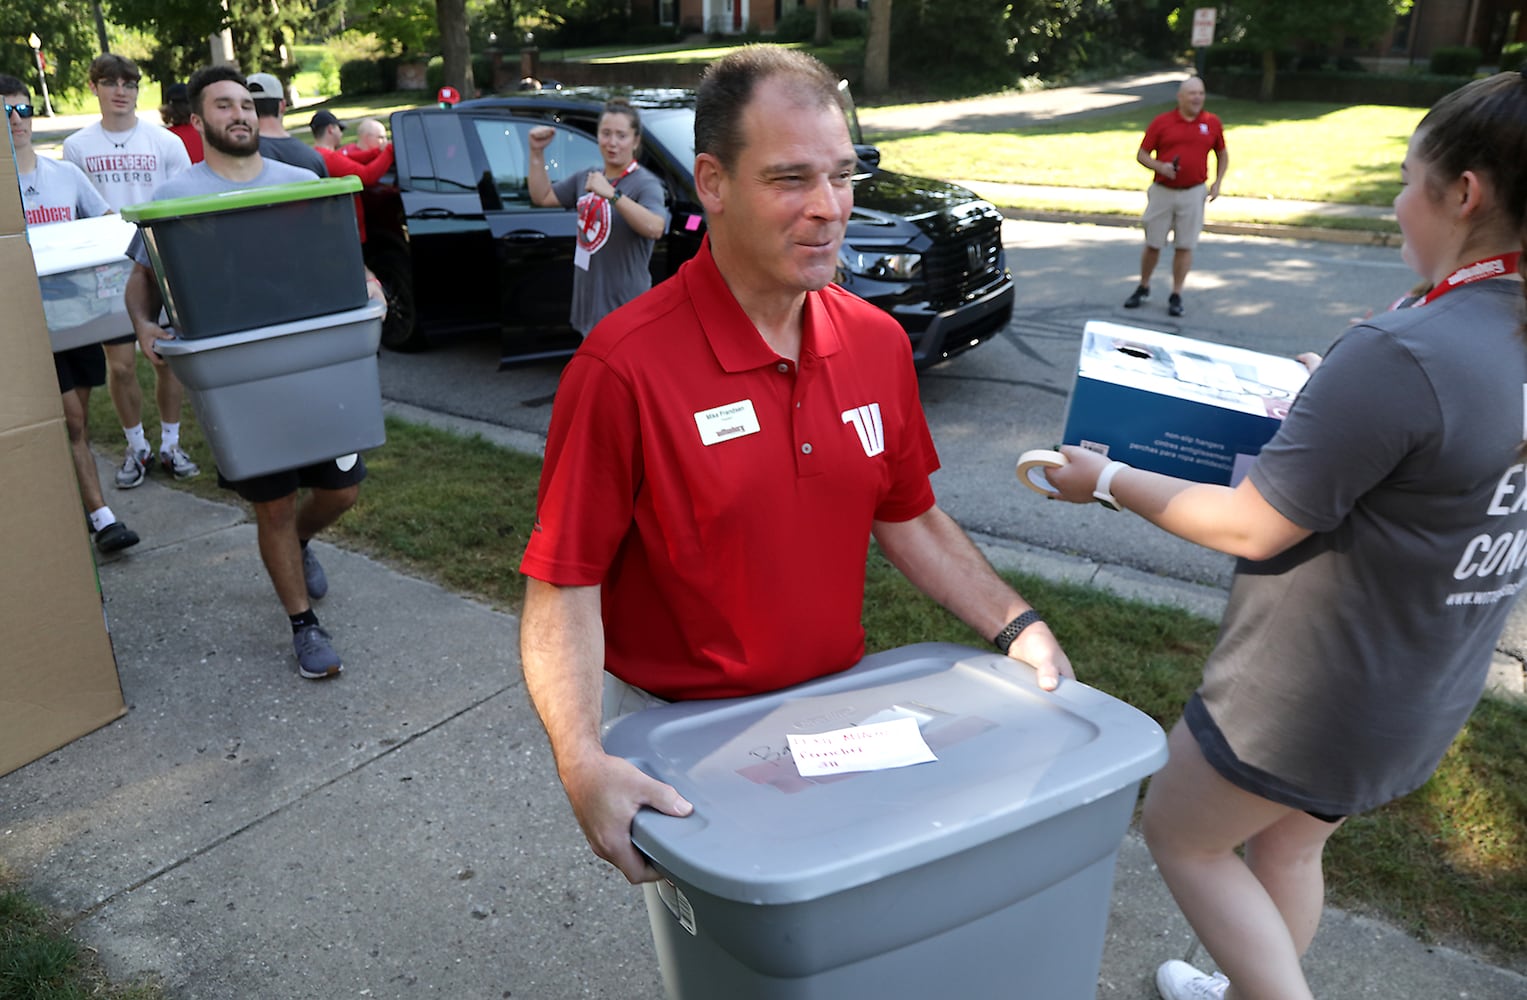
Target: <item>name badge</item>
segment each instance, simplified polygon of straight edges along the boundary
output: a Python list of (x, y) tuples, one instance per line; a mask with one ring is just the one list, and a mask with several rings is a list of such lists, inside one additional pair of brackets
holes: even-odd
[(574, 266), (585, 271), (589, 270), (591, 254), (585, 247), (580, 245), (575, 247), (574, 260)]
[(746, 399), (707, 410), (695, 412), (694, 417), (702, 444), (709, 446), (732, 439), (758, 433), (761, 429), (752, 401)]

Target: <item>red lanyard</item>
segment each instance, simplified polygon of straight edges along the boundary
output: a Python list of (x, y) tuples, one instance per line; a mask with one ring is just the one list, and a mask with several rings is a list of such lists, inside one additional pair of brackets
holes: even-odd
[(634, 158), (617, 178), (612, 183), (612, 188), (618, 186), (619, 182), (635, 170), (638, 166), (638, 163)]
[(1464, 285), (1493, 278), (1516, 274), (1518, 270), (1520, 252), (1515, 251), (1480, 260), (1460, 268), (1420, 299), (1413, 303), (1413, 307), (1423, 306), (1435, 300), (1448, 292)]

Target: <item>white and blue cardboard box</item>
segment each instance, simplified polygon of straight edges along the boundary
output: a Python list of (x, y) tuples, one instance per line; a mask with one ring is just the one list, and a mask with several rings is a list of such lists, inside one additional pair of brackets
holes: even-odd
[(1273, 437), (1309, 373), (1300, 362), (1240, 348), (1101, 321), (1090, 321), (1085, 325), (1075, 382), (1068, 403), (1063, 442), (1088, 448), (1142, 469), (1205, 483), (1235, 485), (1246, 474), (1260, 449)]

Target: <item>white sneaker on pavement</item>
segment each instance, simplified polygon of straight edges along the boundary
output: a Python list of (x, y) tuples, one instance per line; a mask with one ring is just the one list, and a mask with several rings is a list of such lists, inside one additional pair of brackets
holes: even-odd
[(1156, 986), (1163, 1000), (1224, 1000), (1230, 982), (1221, 973), (1207, 974), (1187, 962), (1176, 960), (1164, 962), (1158, 969), (1156, 975)]
[(151, 454), (148, 450), (135, 451), (130, 445), (126, 450), (123, 461), (115, 473), (115, 482), (118, 489), (131, 489), (140, 485), (147, 475)]

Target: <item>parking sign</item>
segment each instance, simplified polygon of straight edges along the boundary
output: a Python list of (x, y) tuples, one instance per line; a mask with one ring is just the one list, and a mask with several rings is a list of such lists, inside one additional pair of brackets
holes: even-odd
[(1191, 47), (1200, 48), (1212, 45), (1217, 15), (1217, 9), (1212, 7), (1201, 7), (1194, 10), (1191, 37)]

